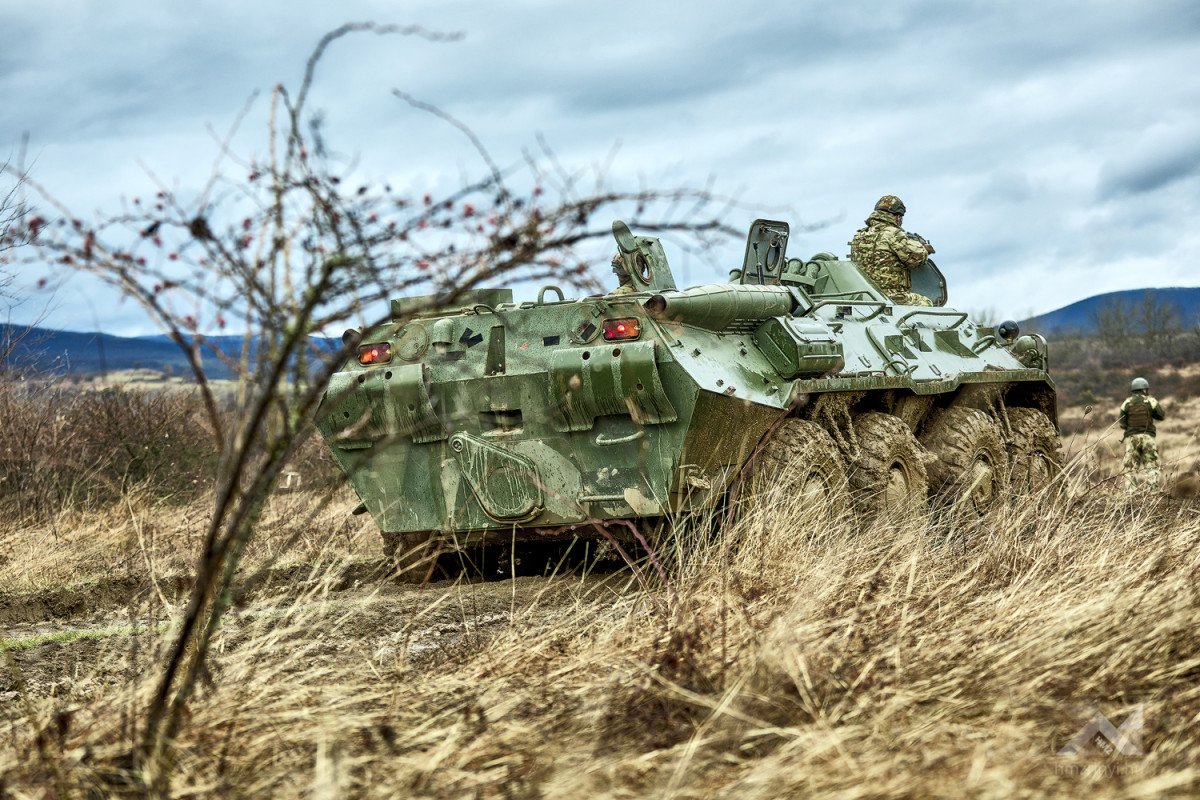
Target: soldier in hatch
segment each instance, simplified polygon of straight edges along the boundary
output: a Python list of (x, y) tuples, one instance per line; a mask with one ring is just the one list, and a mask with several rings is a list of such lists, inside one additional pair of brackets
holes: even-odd
[(916, 235), (905, 232), (901, 226), (906, 209), (904, 203), (895, 195), (886, 195), (876, 203), (874, 211), (866, 220), (866, 227), (859, 229), (851, 239), (851, 258), (895, 303), (903, 305), (932, 306), (930, 298), (911, 292), (911, 271), (924, 262), (935, 250), (928, 241)]
[(608, 293), (611, 295), (621, 295), (636, 292), (637, 288), (634, 285), (620, 253), (613, 256), (612, 263), (612, 272), (618, 277), (619, 286)]
[(1142, 485), (1151, 490), (1157, 490), (1160, 480), (1159, 460), (1155, 440), (1156, 432), (1154, 422), (1165, 420), (1165, 412), (1158, 400), (1149, 395), (1149, 384), (1145, 379), (1138, 377), (1131, 382), (1131, 396), (1122, 403), (1119, 413), (1119, 425), (1124, 430), (1125, 454), (1122, 466), (1127, 491), (1134, 492)]

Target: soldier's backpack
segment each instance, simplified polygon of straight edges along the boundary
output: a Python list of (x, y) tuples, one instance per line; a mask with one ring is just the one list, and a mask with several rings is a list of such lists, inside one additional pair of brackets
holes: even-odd
[(1130, 399), (1126, 411), (1126, 424), (1125, 431), (1126, 435), (1150, 433), (1152, 429), (1152, 412), (1150, 403), (1143, 395), (1133, 395)]

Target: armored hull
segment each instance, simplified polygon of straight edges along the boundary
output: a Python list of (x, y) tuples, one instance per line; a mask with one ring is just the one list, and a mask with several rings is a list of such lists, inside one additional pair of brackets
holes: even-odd
[[(965, 484), (979, 510), (1010, 487), (1025, 491), (1051, 478), (1061, 459), (1054, 430), (1055, 400), (1044, 339), (1004, 340), (957, 309), (896, 306), (851, 262), (822, 253), (808, 260), (786, 258), (787, 225), (759, 219), (751, 229), (745, 261), (728, 283), (677, 289), (659, 241), (613, 226), (635, 292), (569, 300), (550, 286), (533, 302), (514, 303), (508, 289), (462, 294), (449, 309), (432, 297), (393, 302), (394, 322), (365, 332), (355, 358), (333, 378), (322, 406), (319, 427), (365, 505), (390, 541), (413, 541), (431, 534), (451, 545), (585, 535), (597, 525), (661, 518), (718, 503), (730, 486), (765, 450), (774, 470), (797, 459), (814, 461), (810, 447), (836, 453), (837, 464), (818, 475), (832, 493), (841, 481), (865, 510), (922, 504)], [(926, 264), (923, 285), (944, 286), (934, 265)]]

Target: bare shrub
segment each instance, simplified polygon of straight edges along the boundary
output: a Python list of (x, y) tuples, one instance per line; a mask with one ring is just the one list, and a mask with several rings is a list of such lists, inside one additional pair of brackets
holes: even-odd
[(131, 391), (113, 388), (94, 391), (27, 381), (0, 383), (0, 413), (7, 422), (0, 431), (0, 505), (19, 516), (42, 521), (67, 508), (79, 510), (115, 503), (133, 486), (159, 497), (185, 501), (210, 488), (218, 454), (198, 399), (193, 393)]
[[(500, 167), (469, 128), (440, 109), (396, 91), (395, 100), (429, 112), (464, 136), (481, 163), (480, 176), (443, 195), (398, 193), (387, 182), (365, 178), (324, 139), (320, 116), (307, 107), (319, 60), (330, 45), (351, 33), (396, 34), (438, 43), (455, 38), (419, 28), (350, 23), (320, 40), (297, 87), (276, 86), (269, 99), (269, 121), (262, 149), (248, 157), (233, 153), (229, 138), (221, 143), (220, 164), (205, 188), (194, 194), (159, 183), (118, 211), (87, 217), (73, 212), (27, 175), (19, 175), (39, 198), (38, 222), (24, 218), (30, 241), (25, 264), (83, 271), (115, 287), (136, 303), (177, 343), (189, 361), (218, 456), (213, 485), (213, 509), (197, 552), (194, 587), (139, 728), (139, 741), (131, 755), (150, 792), (169, 793), (177, 739), (231, 597), (229, 588), (251, 544), (278, 479), (313, 428), (330, 375), (353, 350), (353, 336), (337, 352), (322, 351), (311, 338), (357, 323), (368, 327), (394, 320), (386, 301), (401, 294), (428, 296), (410, 312), (456, 304), (471, 289), (524, 280), (595, 289), (583, 245), (609, 235), (612, 216), (623, 215), (639, 230), (685, 234), (698, 241), (727, 233), (710, 207), (717, 201), (709, 192), (680, 189), (624, 191), (608, 188), (604, 174), (569, 172), (544, 145), (519, 171)], [(242, 357), (227, 364), (240, 380), (234, 403), (224, 410), (203, 364), (219, 354), (202, 332), (231, 329), (245, 336)], [(401, 167), (421, 164), (419, 154), (403, 153)]]

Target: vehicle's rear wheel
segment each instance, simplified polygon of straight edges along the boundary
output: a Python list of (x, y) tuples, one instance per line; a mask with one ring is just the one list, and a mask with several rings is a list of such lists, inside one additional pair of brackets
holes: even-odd
[(957, 407), (939, 412), (926, 427), (921, 441), (936, 458), (929, 470), (932, 487), (944, 505), (967, 520), (979, 517), (998, 506), (1009, 494), (1008, 454), (1003, 444), (998, 426), (986, 413), (977, 409)]
[(849, 503), (848, 483), (841, 455), (831, 436), (816, 422), (788, 417), (777, 429), (759, 455), (750, 482), (752, 508), (800, 508), (820, 514), (824, 519), (834, 519), (844, 512)]
[(1013, 456), (1011, 460), (1011, 482), (1014, 492), (1021, 494), (1036, 494), (1043, 491), (1058, 492), (1062, 488), (1060, 479), (1064, 460), (1061, 442), (1055, 427), (1047, 415), (1037, 409), (1023, 408), (1008, 408), (1008, 415), (1013, 435)]
[(859, 511), (869, 518), (902, 522), (917, 519), (924, 516), (928, 499), (928, 479), (923, 448), (903, 421), (889, 413), (867, 412), (855, 417), (854, 428), (859, 452), (849, 471), (849, 481)]
[(383, 532), (384, 554), (390, 561), (393, 575), (402, 582), (419, 584), (428, 582), (436, 567), (438, 552), (431, 534), (423, 532), (408, 533)]

